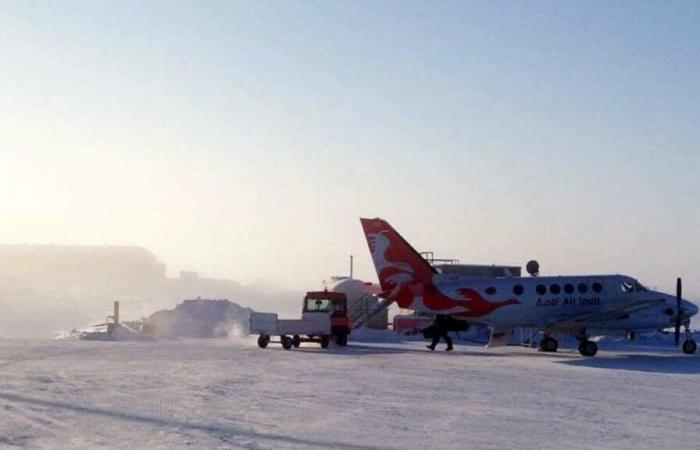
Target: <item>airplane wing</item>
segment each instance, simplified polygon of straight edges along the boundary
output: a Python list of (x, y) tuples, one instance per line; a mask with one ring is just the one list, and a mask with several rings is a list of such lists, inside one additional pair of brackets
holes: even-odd
[(628, 303), (601, 311), (597, 311), (565, 317), (561, 317), (549, 324), (549, 328), (555, 328), (574, 327), (579, 326), (583, 323), (593, 323), (619, 319), (631, 313), (648, 308), (666, 302), (662, 299), (656, 299), (654, 300), (641, 300)]

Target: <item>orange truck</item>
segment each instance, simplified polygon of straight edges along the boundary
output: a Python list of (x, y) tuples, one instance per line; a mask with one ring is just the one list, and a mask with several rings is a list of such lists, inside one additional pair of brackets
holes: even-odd
[[(280, 343), (285, 350), (300, 346), (304, 342), (320, 343), (322, 348), (327, 348), (333, 337), (337, 345), (345, 346), (352, 328), (350, 319), (347, 314), (347, 299), (344, 293), (325, 291), (309, 291), (304, 296), (301, 319), (295, 319), (291, 320), (279, 319), (277, 313), (266, 313), (252, 312), (250, 318), (250, 333), (259, 335), (257, 342), (261, 348), (266, 348), (269, 343)], [(271, 340), (277, 336), (280, 340)]]

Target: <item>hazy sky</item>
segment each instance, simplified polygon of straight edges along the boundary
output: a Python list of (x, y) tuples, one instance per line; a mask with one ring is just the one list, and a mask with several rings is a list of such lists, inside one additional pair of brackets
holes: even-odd
[(677, 275), (684, 275), (688, 291), (700, 294), (700, 2), (537, 2), (323, 2), (83, 1), (40, 2), (0, 1), (0, 243), (130, 244), (150, 248), (172, 271), (187, 269), (248, 282), (265, 277), (291, 288), (317, 287), (329, 275), (347, 272), (347, 255), (355, 253), (357, 276), (376, 279), (357, 218), (380, 216), (390, 221), (417, 248), (468, 262), (521, 264), (537, 257), (545, 273), (629, 273), (652, 285), (670, 289)]

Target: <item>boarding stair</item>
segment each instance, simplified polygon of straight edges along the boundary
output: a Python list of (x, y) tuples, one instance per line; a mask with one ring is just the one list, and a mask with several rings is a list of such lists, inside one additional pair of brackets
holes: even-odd
[(352, 305), (348, 310), (348, 316), (351, 320), (353, 329), (359, 328), (371, 320), (375, 316), (384, 310), (392, 304), (394, 300), (386, 299), (382, 299), (374, 295), (366, 294), (352, 304)]

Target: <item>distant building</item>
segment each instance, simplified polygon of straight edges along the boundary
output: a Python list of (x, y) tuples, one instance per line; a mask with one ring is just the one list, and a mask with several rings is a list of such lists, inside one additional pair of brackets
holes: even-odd
[(197, 281), (199, 278), (198, 272), (182, 270), (181, 269), (179, 278), (183, 281)]
[(79, 306), (98, 300), (106, 302), (116, 299), (132, 300), (157, 297), (167, 282), (165, 265), (156, 259), (154, 255), (143, 248), (122, 246), (75, 246), (53, 245), (0, 245), (0, 303), (29, 303), (36, 304), (49, 303)]
[(16, 277), (52, 275), (59, 275), (64, 279), (113, 279), (117, 278), (130, 280), (139, 279), (164, 279), (166, 274), (166, 266), (157, 260), (153, 254), (143, 248), (126, 246), (76, 246), (54, 245), (0, 245), (0, 277)]

